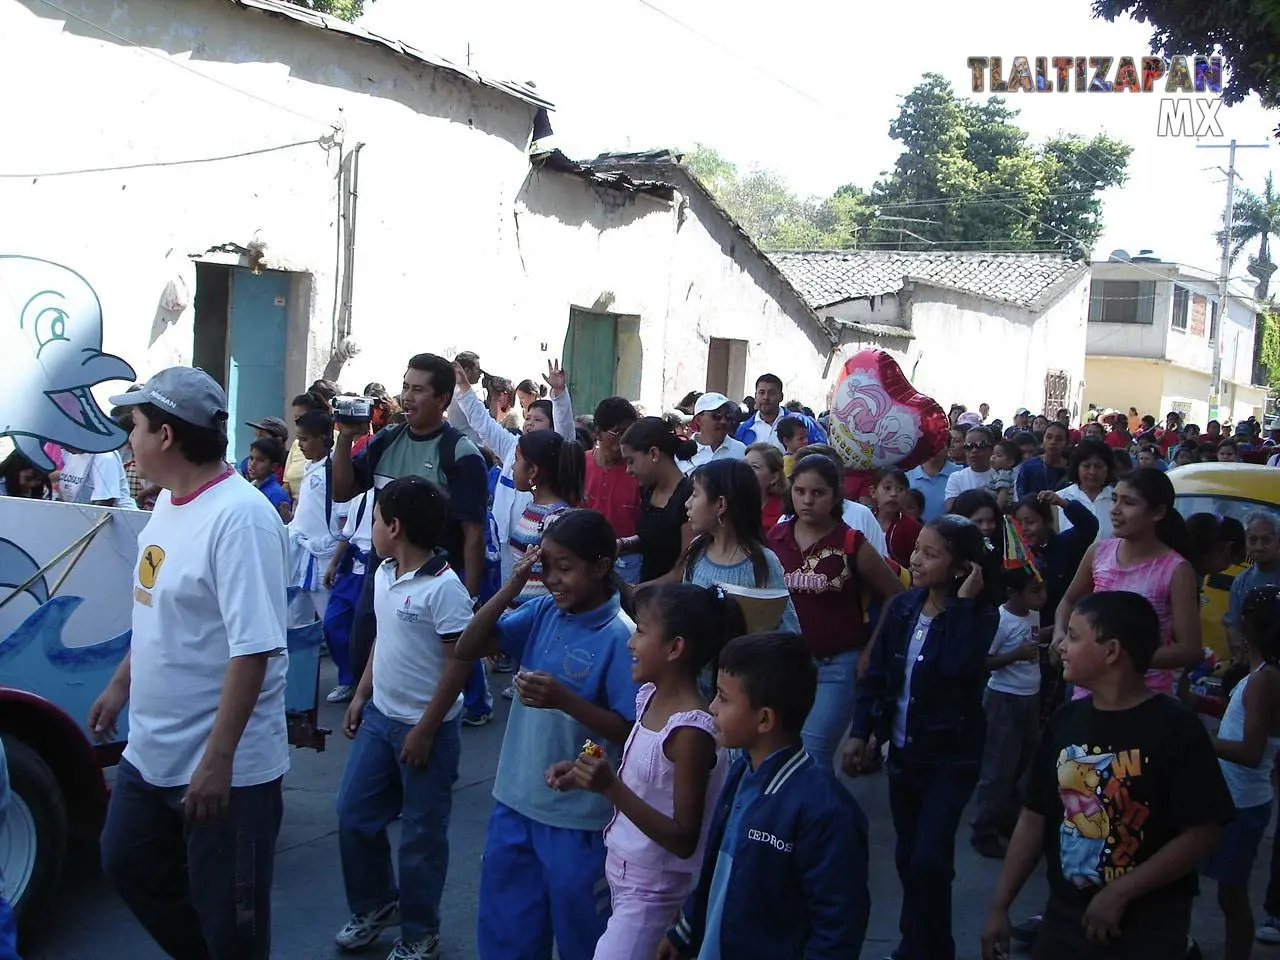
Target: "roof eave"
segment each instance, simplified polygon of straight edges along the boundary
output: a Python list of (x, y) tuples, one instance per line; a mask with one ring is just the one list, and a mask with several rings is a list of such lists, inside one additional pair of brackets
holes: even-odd
[(649, 166), (677, 171), (699, 192), (701, 196), (744, 242), (764, 267), (774, 276), (800, 309), (824, 335), (833, 350), (840, 346), (839, 331), (821, 317), (785, 274), (688, 167), (681, 162), (682, 156), (666, 151), (651, 151), (646, 153), (624, 154), (603, 154), (590, 164), (607, 170), (610, 166), (623, 169)]
[(554, 104), (538, 94), (526, 85), (483, 75), (469, 67), (456, 64), (445, 58), (427, 53), (400, 41), (384, 37), (335, 17), (278, 0), (225, 0), (233, 5), (258, 11), (266, 15), (290, 20), (311, 28), (330, 31), (386, 50), (399, 57), (457, 75), (471, 82), (488, 88), (533, 106), (554, 110)]

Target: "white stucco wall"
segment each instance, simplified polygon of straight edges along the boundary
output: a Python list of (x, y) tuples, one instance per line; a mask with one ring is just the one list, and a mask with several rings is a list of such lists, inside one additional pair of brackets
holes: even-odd
[[(1131, 357), (1166, 360), (1197, 371), (1212, 372), (1212, 354), (1210, 342), (1212, 304), (1220, 298), (1216, 280), (1190, 273), (1176, 264), (1133, 264), (1108, 262), (1093, 265), (1094, 280), (1134, 280), (1155, 282), (1154, 323), (1148, 324), (1089, 323), (1088, 328), (1088, 352), (1090, 356)], [(1222, 374), (1225, 379), (1247, 387), (1251, 381), (1254, 343), (1253, 304), (1233, 295), (1228, 298), (1228, 307), (1221, 331)], [(1175, 284), (1206, 298), (1204, 330), (1193, 334), (1190, 321), (1184, 331), (1172, 327)]]
[[(287, 394), (319, 375), (330, 355), (336, 269), (338, 152), (313, 143), (240, 158), (178, 164), (320, 138), (342, 123), (347, 151), (362, 141), (354, 271), (353, 334), (364, 350), (341, 374), (348, 386), (375, 380), (397, 385), (408, 354), (443, 348), (458, 326), (475, 323), (481, 298), (490, 306), (485, 321), (507, 331), (518, 321), (512, 205), (528, 168), (525, 150), (534, 112), (530, 105), (376, 47), (214, 0), (66, 0), (67, 10), (140, 46), (131, 46), (34, 1), (0, 6), (0, 80), (10, 92), (5, 122), (26, 135), (7, 137), (0, 171), (33, 176), (0, 178), (0, 251), (54, 260), (83, 274), (99, 294), (105, 317), (105, 348), (131, 361), (140, 376), (192, 357), (193, 311), (189, 306), (173, 325), (152, 324), (165, 283), (176, 275), (195, 294), (193, 256), (224, 243), (266, 242), (268, 266), (310, 275), (308, 303), (289, 305), (311, 332), (305, 344), (290, 343)], [(55, 172), (109, 167), (105, 172), (55, 176)]]
[(844, 332), (854, 343), (841, 349), (840, 361), (860, 349), (881, 348), (893, 355), (914, 387), (946, 408), (958, 401), (974, 411), (982, 401), (990, 404), (992, 415), (1011, 423), (1014, 411), (1023, 405), (1039, 413), (1044, 405), (1045, 376), (1049, 370), (1064, 370), (1071, 379), (1066, 406), (1078, 405), (1083, 374), (1088, 285), (1087, 275), (1040, 313), (957, 292), (919, 284), (902, 294), (877, 297), (873, 310), (867, 300), (850, 301), (822, 309), (821, 315), (875, 323), (908, 325), (914, 339), (879, 337), (848, 331)]
[[(1125, 411), (1135, 405), (1143, 416), (1149, 414), (1161, 422), (1170, 410), (1182, 411), (1187, 421), (1203, 427), (1210, 418), (1209, 397), (1212, 376), (1207, 372), (1188, 369), (1166, 361), (1134, 358), (1090, 357), (1086, 363), (1085, 402), (1102, 408), (1111, 407)], [(1218, 416), (1223, 421), (1238, 422), (1252, 416), (1261, 416), (1266, 390), (1226, 382)]]
[(830, 347), (814, 323), (783, 289), (781, 281), (756, 261), (755, 255), (686, 181), (674, 203), (646, 195), (629, 196), (564, 173), (542, 170), (532, 172), (516, 208), (522, 264), (520, 324), (514, 339), (521, 357), (540, 356), (559, 356), (572, 306), (589, 309), (598, 303), (604, 312), (638, 316), (641, 347), (639, 401), (650, 413), (672, 406), (691, 390), (705, 390), (710, 337), (747, 341), (743, 375), (744, 393), (753, 392), (755, 377), (771, 371), (784, 380), (787, 395), (821, 409), (828, 385), (822, 374)]

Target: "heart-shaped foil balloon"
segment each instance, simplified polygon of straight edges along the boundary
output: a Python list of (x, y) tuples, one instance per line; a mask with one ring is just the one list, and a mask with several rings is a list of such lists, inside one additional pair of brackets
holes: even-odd
[(890, 467), (906, 470), (929, 459), (946, 445), (949, 425), (945, 412), (934, 400), (917, 392), (888, 353), (878, 350), (864, 350), (847, 360), (838, 379), (831, 403), (829, 438), (848, 466), (856, 470), (871, 470)]

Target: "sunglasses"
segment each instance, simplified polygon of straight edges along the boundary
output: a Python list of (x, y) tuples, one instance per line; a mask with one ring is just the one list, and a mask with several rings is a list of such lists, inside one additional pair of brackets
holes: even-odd
[(727, 422), (730, 418), (730, 414), (714, 411), (704, 412), (703, 416), (709, 416), (714, 422)]
[(967, 442), (963, 445), (965, 450), (972, 451), (992, 448), (993, 444), (989, 442)]

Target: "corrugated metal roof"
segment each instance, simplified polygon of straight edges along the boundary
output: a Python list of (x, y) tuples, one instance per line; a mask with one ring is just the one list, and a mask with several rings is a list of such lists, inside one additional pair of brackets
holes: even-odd
[(636, 172), (650, 172), (663, 177), (681, 176), (700, 193), (703, 199), (745, 243), (747, 247), (769, 273), (775, 276), (803, 312), (809, 316), (832, 346), (838, 345), (839, 339), (835, 326), (817, 314), (814, 309), (775, 261), (770, 258), (728, 211), (719, 202), (707, 187), (682, 163), (683, 155), (666, 149), (644, 151), (603, 153), (586, 165), (601, 171), (615, 170)]
[(1088, 261), (1076, 261), (1065, 255), (934, 252), (866, 251), (859, 250), (827, 251), (776, 250), (768, 254), (815, 309), (846, 300), (898, 292), (911, 280), (1038, 311), (1090, 268)]
[(636, 180), (619, 170), (595, 167), (595, 162), (585, 163), (572, 160), (557, 148), (545, 155), (533, 158), (533, 164), (581, 178), (600, 186), (626, 193), (653, 195), (668, 201), (673, 200), (676, 192), (675, 185), (659, 180)]
[(380, 46), (398, 56), (458, 75), (475, 83), (495, 90), (535, 106), (554, 109), (554, 105), (525, 84), (486, 76), (466, 66), (454, 63), (445, 58), (427, 53), (400, 41), (378, 35), (361, 27), (323, 13), (279, 0), (226, 0), (235, 6), (254, 9), (270, 15), (286, 18), (312, 28), (326, 30), (363, 42)]

